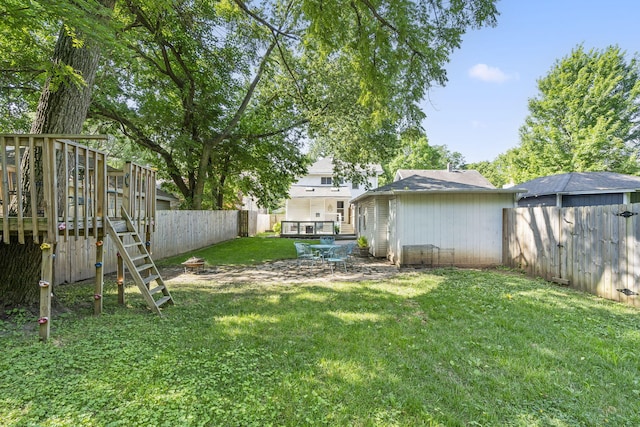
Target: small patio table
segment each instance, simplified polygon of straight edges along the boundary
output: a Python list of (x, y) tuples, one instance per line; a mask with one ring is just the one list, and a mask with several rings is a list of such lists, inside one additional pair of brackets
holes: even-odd
[(312, 244), (308, 247), (315, 249), (319, 251), (323, 259), (325, 258), (327, 254), (329, 254), (331, 250), (339, 246), (340, 245), (332, 244)]

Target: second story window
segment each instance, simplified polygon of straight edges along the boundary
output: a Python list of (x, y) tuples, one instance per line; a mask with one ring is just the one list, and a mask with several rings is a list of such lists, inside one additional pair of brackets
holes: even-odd
[(332, 183), (332, 177), (321, 177), (321, 185), (331, 185)]

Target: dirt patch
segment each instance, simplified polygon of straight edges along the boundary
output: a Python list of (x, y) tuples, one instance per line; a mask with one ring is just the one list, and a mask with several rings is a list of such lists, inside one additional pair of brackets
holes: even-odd
[(295, 260), (284, 260), (265, 263), (253, 266), (228, 266), (206, 267), (202, 271), (193, 272), (189, 271), (185, 272), (184, 268), (176, 267), (164, 268), (161, 272), (166, 281), (175, 283), (201, 281), (213, 281), (224, 284), (237, 283), (299, 283), (325, 281), (357, 281), (381, 279), (398, 274), (400, 270), (394, 265), (386, 261), (371, 258), (357, 260), (347, 265), (346, 269), (341, 265), (333, 269), (325, 263), (318, 262), (313, 265), (305, 264), (301, 265)]

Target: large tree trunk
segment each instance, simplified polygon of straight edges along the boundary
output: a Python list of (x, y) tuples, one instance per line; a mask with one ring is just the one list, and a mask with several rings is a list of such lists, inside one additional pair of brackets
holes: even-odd
[(40, 98), (35, 119), (31, 128), (31, 133), (37, 134), (48, 133), (54, 133), (79, 134), (86, 118), (91, 99), (91, 93), (97, 69), (100, 52), (97, 45), (90, 43), (84, 48), (74, 48), (73, 39), (67, 35), (63, 27), (60, 32), (52, 61), (56, 64), (64, 64), (72, 66), (84, 79), (84, 85), (74, 83), (67, 81), (55, 88), (51, 84), (51, 80), (47, 81)]
[[(55, 48), (52, 62), (57, 65), (69, 65), (84, 78), (84, 84), (77, 84), (70, 81), (57, 82), (54, 86), (51, 80), (47, 81), (40, 98), (35, 118), (30, 133), (80, 134), (91, 100), (91, 93), (98, 65), (100, 50), (96, 42), (87, 39), (83, 48), (74, 47), (72, 39), (63, 28), (60, 32)], [(0, 244), (0, 305), (8, 306), (37, 303), (39, 296), (39, 286), (42, 252), (39, 246), (30, 242), (21, 246), (15, 239), (11, 244)], [(113, 9), (116, 0), (100, 0), (104, 6)], [(33, 186), (41, 193), (43, 186)], [(37, 176), (36, 181), (42, 182), (42, 177)], [(37, 194), (36, 197), (42, 198), (42, 194)]]

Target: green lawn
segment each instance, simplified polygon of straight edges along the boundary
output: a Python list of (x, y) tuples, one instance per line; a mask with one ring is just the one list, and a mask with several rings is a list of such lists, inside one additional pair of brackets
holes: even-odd
[[(293, 242), (296, 240), (264, 236), (257, 237), (239, 238), (218, 244), (196, 251), (162, 260), (158, 262), (158, 266), (164, 266), (180, 264), (182, 262), (193, 256), (203, 258), (207, 264), (212, 266), (219, 265), (236, 265), (257, 264), (268, 261), (272, 261), (293, 258), (297, 257)], [(320, 241), (314, 240), (306, 240), (307, 243), (317, 243)]]
[(402, 275), (392, 280), (348, 283), (218, 285), (194, 278), (194, 282), (170, 287), (177, 304), (166, 309), (164, 320), (150, 314), (136, 289), (128, 288), (128, 307), (117, 307), (115, 283), (107, 283), (104, 316), (91, 317), (92, 284), (59, 286), (56, 297), (73, 309), (53, 319), (51, 343), (38, 343), (36, 331), (26, 332), (20, 326), (34, 323), (27, 313), (14, 312), (16, 323), (0, 322), (0, 426), (264, 426), (268, 425), (391, 426), (435, 425), (452, 426), (640, 426), (640, 311), (509, 272), (444, 269)]

